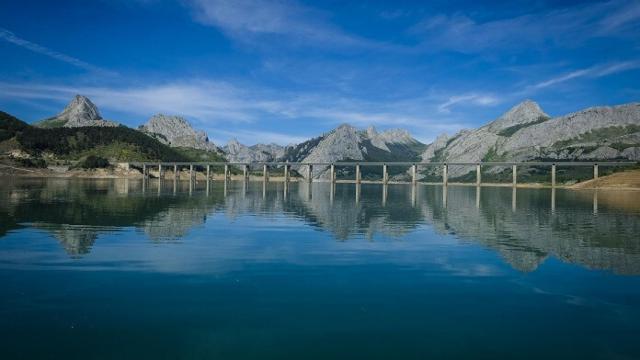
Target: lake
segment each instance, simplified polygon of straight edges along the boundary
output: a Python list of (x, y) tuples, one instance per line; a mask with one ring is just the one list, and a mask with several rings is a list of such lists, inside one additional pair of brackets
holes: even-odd
[(289, 183), (197, 182), (118, 180), (4, 179), (0, 179), (0, 358), (4, 359), (215, 359), (321, 359), (530, 358), (623, 359), (640, 357), (640, 192), (571, 191), (567, 190), (458, 187), (365, 184)]

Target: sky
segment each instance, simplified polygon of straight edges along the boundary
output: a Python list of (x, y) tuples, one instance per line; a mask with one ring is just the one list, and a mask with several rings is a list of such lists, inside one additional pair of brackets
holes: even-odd
[(184, 116), (194, 127), (205, 130), (215, 143), (222, 146), (233, 137), (244, 143), (298, 143), (346, 123), (362, 128), (373, 125), (380, 130), (403, 128), (425, 143), (439, 135), (485, 124), (527, 98), (536, 101), (552, 117), (591, 107), (640, 101), (640, 0), (586, 1), (397, 1), (207, 0), (96, 0), (18, 1), (0, 0), (0, 109), (30, 123), (58, 114), (76, 93), (88, 96), (98, 107), (103, 117), (135, 128), (157, 113)]

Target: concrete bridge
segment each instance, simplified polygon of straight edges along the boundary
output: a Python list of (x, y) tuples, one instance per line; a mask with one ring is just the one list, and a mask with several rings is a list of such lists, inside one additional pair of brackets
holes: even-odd
[[(475, 167), (475, 185), (480, 186), (482, 182), (482, 167), (494, 166), (511, 168), (512, 176), (511, 186), (517, 186), (517, 179), (518, 167), (528, 167), (533, 166), (550, 168), (550, 180), (552, 188), (556, 186), (556, 172), (558, 167), (591, 167), (593, 171), (593, 178), (598, 179), (600, 166), (615, 167), (626, 166), (630, 167), (640, 165), (640, 163), (631, 161), (587, 162), (480, 162), (474, 163), (452, 162), (432, 162), (428, 163), (412, 162), (343, 162), (321, 163), (279, 162), (244, 163), (232, 162), (131, 162), (129, 166), (141, 169), (144, 179), (149, 178), (149, 169), (157, 169), (159, 178), (164, 180), (166, 169), (173, 169), (174, 179), (180, 180), (180, 172), (187, 167), (189, 171), (189, 180), (194, 181), (199, 168), (201, 169), (207, 179), (212, 179), (212, 169), (216, 167), (223, 168), (223, 178), (226, 180), (231, 178), (231, 168), (242, 170), (242, 178), (245, 182), (250, 180), (250, 170), (255, 168), (262, 169), (261, 181), (268, 182), (271, 169), (282, 169), (282, 181), (289, 182), (291, 178), (291, 172), (292, 166), (299, 169), (306, 168), (307, 172), (306, 181), (313, 182), (313, 173), (314, 167), (329, 168), (329, 179), (315, 179), (315, 181), (332, 182), (346, 182), (359, 184), (363, 182), (389, 184), (389, 167), (406, 167), (410, 170), (411, 182), (394, 182), (397, 183), (423, 183), (418, 181), (418, 173), (420, 169), (431, 167), (440, 167), (442, 171), (442, 181), (437, 184), (449, 185), (448, 171), (450, 166), (462, 166)], [(378, 181), (363, 181), (361, 167), (378, 167), (382, 169), (382, 179)], [(355, 171), (355, 180), (339, 180), (336, 176), (336, 167), (353, 167)]]

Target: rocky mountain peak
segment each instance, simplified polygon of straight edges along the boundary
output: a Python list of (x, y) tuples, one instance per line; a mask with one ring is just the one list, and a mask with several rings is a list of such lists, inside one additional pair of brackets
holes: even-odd
[(45, 120), (35, 125), (46, 127), (75, 127), (98, 126), (118, 126), (119, 124), (107, 120), (103, 120), (96, 105), (87, 97), (80, 95), (75, 95), (74, 97), (61, 113), (51, 118)]
[(376, 126), (370, 125), (366, 130), (366, 136), (369, 138), (373, 138), (377, 137), (378, 133), (375, 127)]
[(160, 141), (173, 147), (187, 147), (204, 150), (215, 150), (216, 148), (214, 144), (210, 142), (205, 132), (195, 130), (187, 120), (181, 116), (158, 114), (151, 117), (145, 124), (140, 127), (141, 130), (159, 139)]
[(70, 118), (80, 119), (85, 120), (101, 120), (102, 118), (95, 104), (88, 98), (84, 96), (80, 95), (76, 95), (71, 101), (65, 108), (62, 113), (59, 114), (58, 117), (66, 116)]
[(496, 133), (511, 127), (532, 123), (537, 123), (550, 118), (541, 108), (537, 103), (528, 99), (513, 107), (497, 119), (490, 123), (488, 127), (489, 131)]

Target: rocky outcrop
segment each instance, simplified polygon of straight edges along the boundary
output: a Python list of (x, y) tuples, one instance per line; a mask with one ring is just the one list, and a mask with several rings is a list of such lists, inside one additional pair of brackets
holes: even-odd
[(108, 127), (120, 126), (115, 122), (104, 120), (101, 116), (96, 105), (91, 102), (91, 100), (84, 96), (80, 95), (76, 95), (60, 114), (53, 117), (34, 124), (35, 126), (44, 127), (85, 127), (89, 126)]
[(214, 151), (217, 149), (214, 143), (210, 142), (205, 131), (196, 131), (185, 118), (178, 116), (171, 116), (162, 114), (158, 114), (153, 116), (143, 125), (139, 129), (162, 142), (173, 147), (184, 147), (202, 150)]
[(250, 147), (239, 143), (236, 139), (232, 139), (222, 149), (228, 161), (233, 162), (264, 162), (275, 161), (284, 155), (284, 147), (276, 144), (258, 144)]
[[(494, 121), (475, 130), (464, 131), (449, 139), (443, 148), (443, 138), (438, 138), (434, 143), (430, 144), (422, 155), (422, 161), (470, 162), (491, 161), (528, 161), (537, 159), (578, 160), (600, 160), (623, 159), (635, 160), (637, 156), (633, 150), (627, 150), (637, 146), (640, 138), (640, 104), (634, 103), (612, 107), (595, 107), (557, 118), (550, 118), (535, 102), (528, 100), (519, 104)], [(463, 167), (452, 167), (448, 174), (453, 177), (463, 175), (470, 170)], [(501, 171), (498, 167), (491, 171)], [(436, 172), (440, 169), (432, 169)]]

